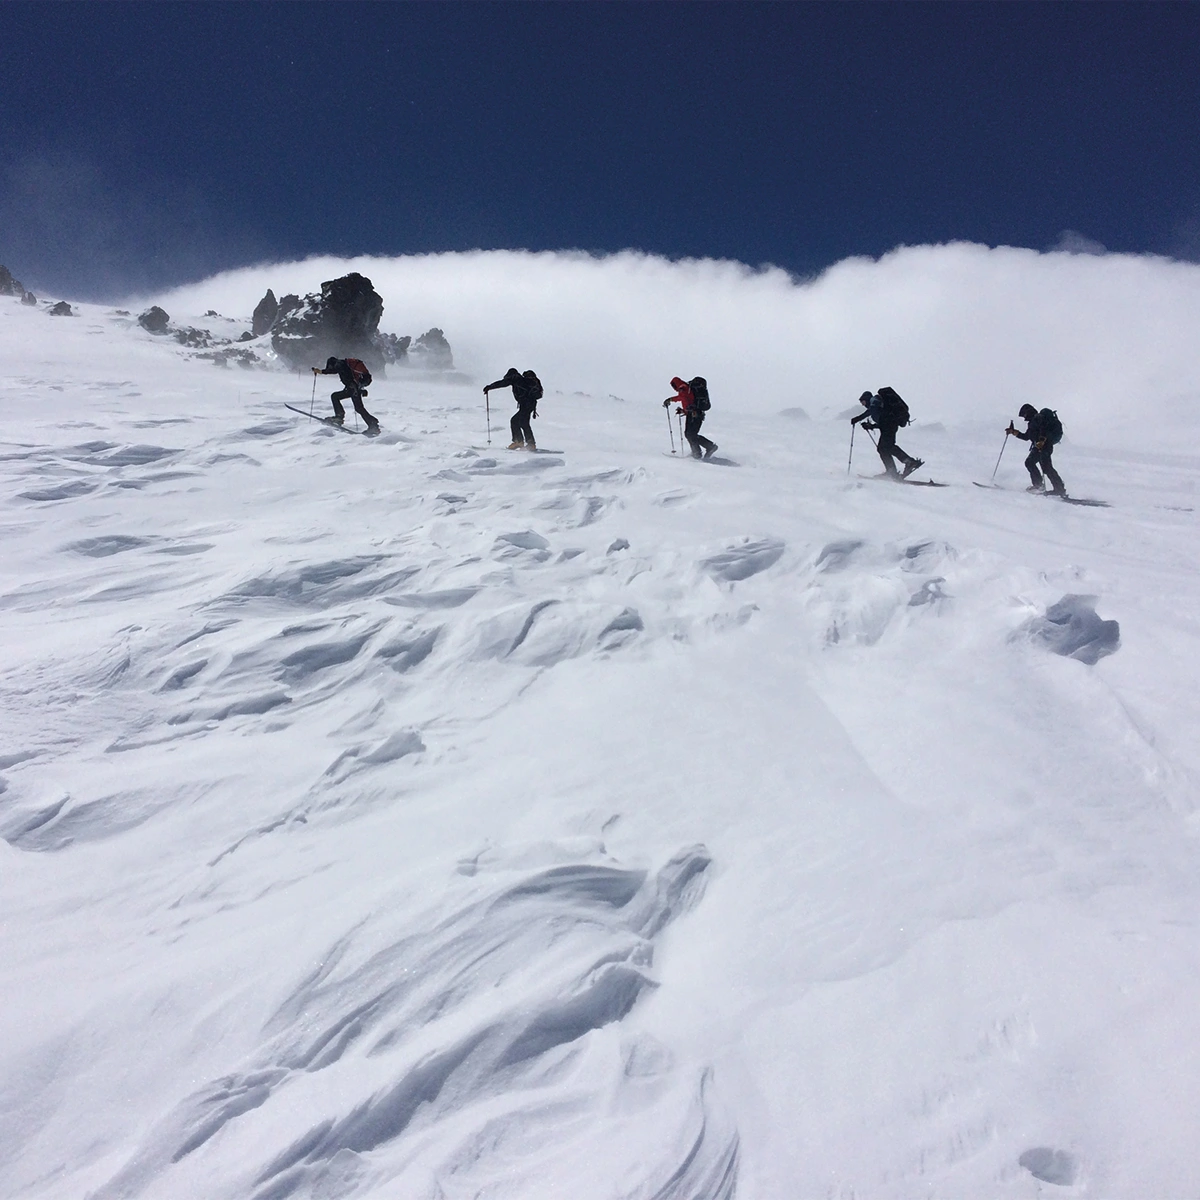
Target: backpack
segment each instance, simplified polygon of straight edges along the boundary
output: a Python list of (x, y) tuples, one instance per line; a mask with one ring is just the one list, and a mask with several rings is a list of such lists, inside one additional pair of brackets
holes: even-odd
[(355, 382), (360, 388), (369, 386), (372, 382), (372, 376), (369, 370), (361, 360), (354, 358), (346, 358), (346, 362)]
[(907, 426), (910, 422), (910, 413), (906, 403), (893, 388), (885, 387), (879, 389), (877, 394), (881, 403), (881, 412), (888, 423), (894, 423), (898, 426)]
[(711, 407), (707, 384), (706, 380), (702, 377), (695, 377), (689, 381), (688, 385), (693, 394), (695, 408), (701, 412), (707, 412)]
[(536, 373), (532, 370), (527, 370), (521, 374), (527, 389), (526, 393), (529, 400), (538, 401), (544, 394), (543, 387)]
[(1059, 443), (1063, 435), (1063, 426), (1055, 410), (1044, 408), (1039, 412), (1039, 419), (1042, 433), (1051, 446)]

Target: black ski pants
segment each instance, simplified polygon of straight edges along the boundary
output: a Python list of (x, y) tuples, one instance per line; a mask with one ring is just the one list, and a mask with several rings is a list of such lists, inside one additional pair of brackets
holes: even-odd
[(510, 420), (510, 428), (513, 441), (535, 447), (536, 442), (531, 425), (531, 418), (536, 410), (536, 401), (519, 402), (517, 411)]
[(706, 416), (705, 412), (692, 408), (685, 413), (684, 436), (691, 448), (693, 458), (702, 458), (702, 452), (710, 452), (716, 449), (716, 445), (711, 440), (704, 437), (699, 432)]
[(1034, 443), (1025, 461), (1025, 465), (1030, 475), (1032, 485), (1037, 488), (1043, 487), (1043, 474), (1055, 492), (1065, 492), (1064, 483), (1052, 464), (1053, 445), (1046, 441), (1040, 448)]
[(363, 417), (365, 423), (369, 427), (378, 425), (377, 420), (366, 410), (362, 400), (361, 389), (356, 386), (348, 386), (330, 395), (336, 418), (344, 420), (345, 412), (342, 401), (346, 399), (351, 399), (356, 412)]
[(893, 476), (898, 474), (894, 461), (894, 457), (899, 459), (907, 465), (915, 460), (896, 444), (898, 426), (878, 424), (879, 433), (877, 450), (888, 475)]

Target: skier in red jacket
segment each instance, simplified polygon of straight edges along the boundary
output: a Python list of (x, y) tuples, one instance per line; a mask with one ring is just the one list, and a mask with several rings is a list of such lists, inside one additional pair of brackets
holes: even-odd
[[(677, 394), (663, 401), (663, 406), (667, 407), (673, 402), (679, 403), (685, 416), (684, 435), (690, 446), (693, 458), (711, 458), (718, 448), (717, 444), (699, 434), (707, 411), (707, 383), (699, 376), (689, 382), (675, 376), (670, 382)], [(703, 396), (702, 400), (697, 396), (701, 388)]]

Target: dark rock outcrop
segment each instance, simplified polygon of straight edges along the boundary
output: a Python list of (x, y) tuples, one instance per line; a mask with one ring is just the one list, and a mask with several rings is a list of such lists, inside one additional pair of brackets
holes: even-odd
[(25, 291), (24, 295), (22, 296), (21, 303), (27, 306), (36, 306), (37, 302), (37, 297), (30, 291)]
[(60, 301), (54, 305), (48, 310), (49, 315), (64, 316), (70, 316), (74, 315), (70, 304), (65, 301)]
[(272, 289), (268, 289), (265, 295), (254, 310), (252, 317), (252, 336), (257, 337), (270, 331), (279, 313), (280, 306), (274, 294)]
[(138, 324), (151, 333), (161, 334), (166, 332), (169, 321), (169, 316), (164, 310), (157, 306), (153, 306), (138, 317)]
[(435, 327), (418, 337), (411, 348), (411, 361), (427, 369), (448, 370), (453, 368), (453, 360), (451, 348), (442, 330)]
[(24, 285), (15, 279), (7, 267), (0, 265), (0, 296), (9, 296), (23, 298), (26, 291)]
[(320, 295), (310, 294), (295, 311), (286, 316), (277, 316), (271, 332), (273, 349), (289, 366), (321, 365), (329, 355), (360, 357), (374, 372), (382, 369), (385, 360), (377, 343), (378, 324), (383, 311), (383, 301), (367, 278), (357, 272), (322, 284)]
[(270, 288), (254, 310), (252, 331), (238, 339), (244, 341), (270, 333), (273, 350), (284, 363), (293, 368), (323, 364), (329, 356), (361, 358), (377, 376), (390, 364), (412, 364), (428, 370), (453, 370), (452, 350), (441, 328), (432, 328), (415, 341), (412, 337), (380, 333), (378, 326), (385, 306), (369, 279), (356, 272), (321, 284), (321, 291), (302, 297), (289, 293), (277, 300)]
[(191, 327), (184, 327), (172, 331), (173, 337), (179, 344), (190, 347), (203, 348), (212, 345), (213, 341), (210, 331)]
[(266, 366), (255, 352), (247, 348), (230, 347), (222, 349), (199, 353), (194, 357), (211, 361), (215, 366), (228, 368), (232, 363), (244, 369), (250, 369)]
[(412, 341), (411, 336), (397, 337), (396, 334), (376, 334), (376, 342), (385, 361), (390, 364), (402, 364), (406, 362), (409, 347)]
[(254, 340), (255, 336), (251, 331), (245, 331), (236, 339), (240, 342), (244, 342)]

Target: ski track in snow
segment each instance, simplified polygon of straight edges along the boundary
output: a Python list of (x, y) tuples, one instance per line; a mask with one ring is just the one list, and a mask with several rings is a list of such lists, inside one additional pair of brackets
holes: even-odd
[[(1196, 1066), (1195, 747), (1194, 462), (1129, 461), (1117, 487), (1108, 451), (1063, 448), (1063, 473), (1114, 506), (1090, 511), (971, 488), (971, 468), (937, 471), (957, 488), (885, 490), (842, 476), (844, 425), (713, 414), (710, 424), (742, 469), (663, 459), (652, 410), (550, 394), (541, 405), (548, 455), (482, 447), (475, 389), (380, 380), (381, 438), (350, 439), (281, 410), (303, 386), (287, 373), (219, 372), (88, 307), (74, 328), (5, 306), (0, 601), (7, 651), (0, 673), (0, 884), (5, 992), (0, 1110), (0, 1192), (14, 1197), (592, 1197), (665, 1200), (832, 1196), (1165, 1194), (1200, 1183), (1184, 1155), (1187, 1104), (1146, 1108), (1145, 1062), (1160, 1050)], [(987, 461), (983, 438), (913, 429), (929, 462)], [(1137, 1020), (1136, 1041), (1097, 1055), (1084, 1050)]]

